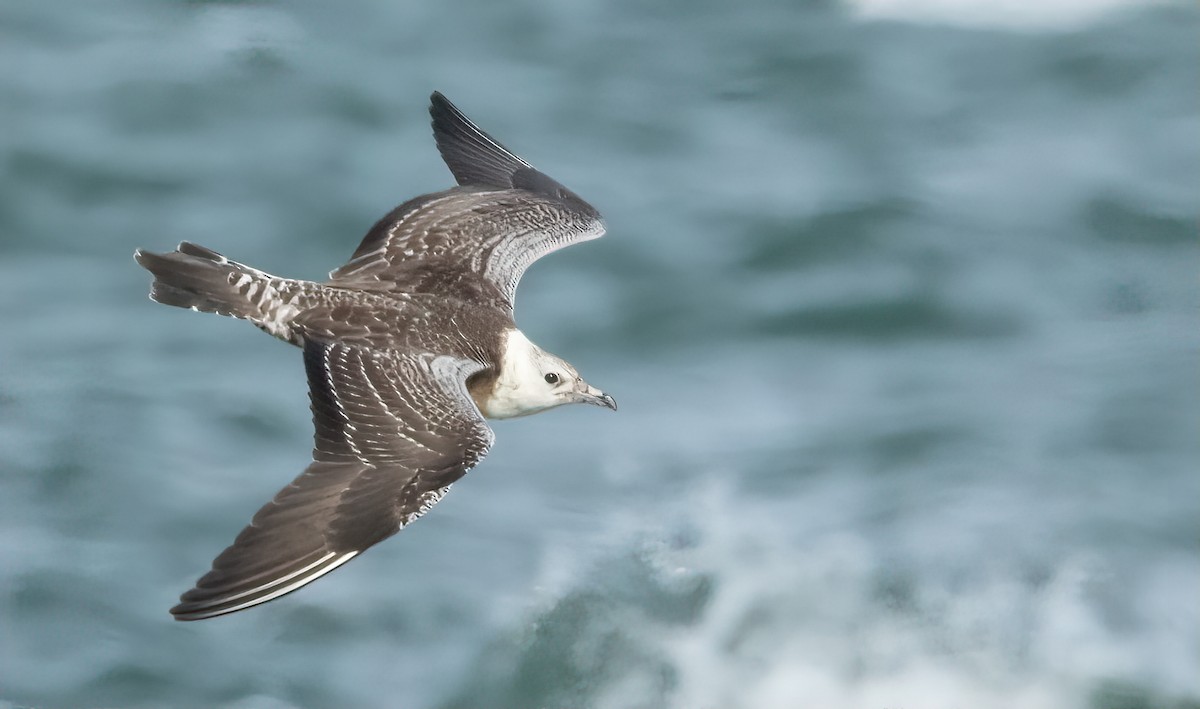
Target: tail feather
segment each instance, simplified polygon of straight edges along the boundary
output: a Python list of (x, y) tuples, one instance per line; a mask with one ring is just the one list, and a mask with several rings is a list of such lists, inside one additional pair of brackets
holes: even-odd
[(150, 295), (151, 300), (167, 305), (247, 319), (271, 334), (287, 341), (296, 341), (297, 335), (292, 330), (290, 321), (296, 310), (290, 301), (299, 295), (297, 288), (304, 284), (286, 279), (280, 279), (258, 270), (230, 260), (215, 251), (187, 242), (182, 242), (173, 253), (153, 253), (139, 249), (134, 253), (135, 261), (155, 276)]
[(151, 299), (163, 304), (249, 319), (255, 319), (263, 314), (257, 299), (249, 297), (249, 286), (258, 281), (261, 285), (253, 291), (261, 290), (271, 279), (270, 275), (229, 260), (214, 251), (183, 241), (175, 252), (161, 254), (138, 250), (134, 253), (136, 261), (155, 276), (150, 295)]

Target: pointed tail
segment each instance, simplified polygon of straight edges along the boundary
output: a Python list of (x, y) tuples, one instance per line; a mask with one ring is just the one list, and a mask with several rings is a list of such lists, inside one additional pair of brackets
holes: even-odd
[(258, 270), (230, 260), (215, 251), (183, 241), (173, 253), (151, 253), (140, 249), (135, 252), (135, 261), (155, 276), (150, 295), (151, 300), (167, 305), (247, 319), (277, 337), (290, 341), (293, 336), (288, 326), (295, 309), (290, 307), (281, 290), (292, 290), (293, 281), (277, 278)]

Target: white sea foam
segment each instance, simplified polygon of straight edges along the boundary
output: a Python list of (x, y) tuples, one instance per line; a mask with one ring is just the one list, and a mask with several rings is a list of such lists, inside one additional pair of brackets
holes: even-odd
[[(1011, 553), (1004, 540), (956, 523), (954, 504), (928, 512), (942, 533), (977, 546), (977, 555), (962, 559), (908, 526), (882, 534), (837, 525), (837, 518), (860, 515), (871, 486), (817, 485), (800, 510), (794, 500), (751, 499), (714, 477), (714, 482), (683, 497), (668, 517), (686, 543), (641, 542), (623, 563), (607, 564), (581, 582), (582, 594), (567, 593), (540, 617), (537, 624), (560, 625), (562, 647), (540, 647), (523, 640), (525, 653), (568, 653), (582, 674), (602, 678), (579, 699), (598, 707), (642, 706), (789, 709), (796, 707), (874, 707), (1066, 709), (1091, 706), (1108, 692), (1133, 693), (1152, 702), (1200, 697), (1200, 680), (1190, 668), (1200, 665), (1200, 650), (1195, 643), (1194, 591), (1200, 587), (1200, 565), (1192, 556), (1161, 553), (1133, 562), (1098, 549), (1072, 549), (1034, 559)], [(622, 598), (632, 576), (648, 593)], [(651, 522), (641, 539), (671, 539)], [(640, 659), (614, 663), (596, 658), (600, 652)]]
[(966, 26), (1032, 29), (1071, 29), (1086, 25), (1119, 10), (1159, 4), (1165, 4), (1165, 0), (1049, 0), (1038, 2), (1018, 0), (845, 0), (863, 18), (940, 23)]

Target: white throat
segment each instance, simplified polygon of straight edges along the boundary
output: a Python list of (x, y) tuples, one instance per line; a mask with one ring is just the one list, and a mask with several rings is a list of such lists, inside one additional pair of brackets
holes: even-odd
[(499, 419), (516, 417), (536, 413), (561, 403), (549, 394), (539, 363), (540, 359), (546, 356), (544, 352), (527, 338), (520, 330), (514, 328), (506, 332), (501, 359), (501, 367), (491, 395), (485, 403), (483, 413), (489, 418)]

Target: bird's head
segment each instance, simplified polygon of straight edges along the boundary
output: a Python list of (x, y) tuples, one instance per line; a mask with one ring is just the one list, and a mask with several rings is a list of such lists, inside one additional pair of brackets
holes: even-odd
[(537, 347), (518, 330), (513, 330), (507, 335), (499, 374), (489, 395), (480, 408), (488, 418), (509, 418), (528, 415), (566, 404), (588, 403), (616, 410), (618, 405), (611, 396), (587, 383), (572, 365), (561, 358)]

